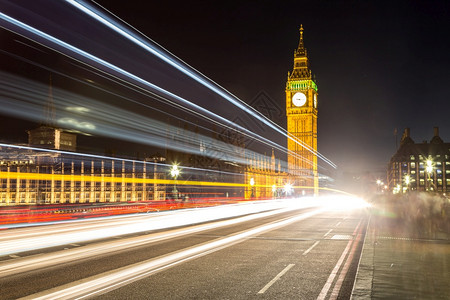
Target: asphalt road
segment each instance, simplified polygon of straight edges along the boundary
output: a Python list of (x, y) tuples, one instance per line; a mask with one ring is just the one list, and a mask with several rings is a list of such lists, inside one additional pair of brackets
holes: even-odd
[[(17, 254), (10, 254), (0, 257), (0, 281), (1, 299), (14, 299), (27, 296), (34, 299), (40, 296), (44, 299), (90, 297), (110, 299), (327, 299), (346, 299), (350, 297), (365, 231), (367, 219), (364, 210), (334, 211), (322, 208), (309, 207), (285, 211), (280, 211), (275, 214), (256, 213), (230, 219), (155, 231), (148, 231), (71, 244), (55, 246)], [(29, 262), (33, 259), (47, 259), (40, 264)], [(23, 267), (4, 267), (23, 262)], [(241, 218), (241, 222), (229, 222)], [(46, 226), (42, 226), (42, 232), (46, 231)], [(220, 224), (215, 228), (212, 224)]]

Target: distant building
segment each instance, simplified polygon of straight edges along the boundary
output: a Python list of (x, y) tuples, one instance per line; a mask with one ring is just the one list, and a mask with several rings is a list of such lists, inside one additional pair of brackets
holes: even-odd
[(410, 129), (406, 128), (401, 139), (400, 146), (389, 162), (387, 175), (388, 181), (388, 188), (395, 193), (403, 193), (409, 191), (432, 191), (442, 193), (447, 193), (450, 189), (450, 143), (445, 143), (439, 136), (439, 128), (435, 127), (433, 136), (430, 142), (415, 143), (410, 136)]
[(104, 157), (84, 156), (68, 153), (35, 150), (25, 147), (12, 145), (8, 147), (0, 147), (0, 205), (22, 205), (72, 203), (128, 202), (133, 201), (164, 200), (166, 187), (157, 183), (157, 179), (165, 179), (168, 170), (152, 162), (160, 162), (161, 158), (151, 158), (144, 161), (126, 160)]
[(66, 132), (62, 129), (44, 125), (37, 128), (28, 131), (28, 144), (31, 146), (43, 148), (60, 150), (69, 151), (76, 151), (76, 134)]
[(277, 163), (273, 150), (270, 158), (264, 155), (255, 156), (246, 158), (248, 162), (244, 172), (246, 185), (245, 194), (245, 199), (258, 198), (268, 198), (286, 196), (286, 194), (284, 190), (285, 184), (289, 182), (289, 177), (287, 173), (281, 171), (280, 161)]

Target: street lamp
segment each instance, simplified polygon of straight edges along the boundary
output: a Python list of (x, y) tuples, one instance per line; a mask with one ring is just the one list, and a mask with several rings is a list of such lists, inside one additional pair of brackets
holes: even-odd
[(382, 185), (384, 185), (384, 184), (379, 178), (376, 182), (377, 186), (377, 192), (380, 192), (382, 189)]
[(170, 173), (172, 177), (175, 181), (173, 189), (173, 194), (175, 199), (177, 200), (178, 198), (178, 193), (176, 185), (177, 183), (177, 178), (180, 174), (180, 168), (179, 170), (178, 165), (174, 164), (171, 169), (170, 172)]
[(277, 188), (275, 184), (272, 185), (272, 190), (273, 198), (277, 197), (276, 196), (276, 194)]
[(251, 178), (250, 179), (250, 183), (249, 181), (251, 188), (251, 197), (252, 199), (255, 195), (254, 194), (254, 189), (255, 181), (253, 177)]
[[(404, 180), (404, 181), (406, 185), (406, 191), (409, 191), (409, 185), (411, 181), (410, 175), (408, 174), (409, 175), (405, 175)], [(405, 192), (404, 190), (403, 192)]]
[[(426, 171), (428, 175), (427, 182), (428, 182), (428, 186), (430, 186), (430, 182), (432, 181), (431, 176), (432, 171), (433, 173), (433, 166), (432, 161), (431, 159), (427, 159), (426, 162)], [(433, 186), (431, 186), (431, 189), (433, 189)], [(434, 186), (434, 183), (433, 184)]]
[(287, 182), (284, 186), (284, 191), (286, 195), (287, 196), (288, 196), (292, 193), (293, 189), (292, 184), (288, 183)]

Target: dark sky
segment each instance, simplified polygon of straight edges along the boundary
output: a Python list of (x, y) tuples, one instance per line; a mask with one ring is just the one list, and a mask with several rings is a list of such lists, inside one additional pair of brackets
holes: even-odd
[(299, 26), (303, 23), (305, 44), (319, 88), (319, 151), (338, 165), (341, 171), (383, 171), (395, 149), (394, 129), (398, 127), (398, 140), (405, 127), (410, 127), (412, 138), (417, 142), (431, 139), (434, 126), (440, 126), (440, 134), (444, 141), (450, 141), (449, 95), (450, 91), (450, 2), (446, 1), (223, 1), (150, 1), (130, 0), (124, 1), (102, 0), (97, 2), (171, 52), (249, 104), (259, 92), (264, 91), (283, 109), (285, 104), (285, 88), (287, 72), (292, 70), (294, 49), (298, 46)]
[(343, 168), (349, 170), (384, 169), (395, 148), (394, 128), (398, 128), (399, 139), (404, 127), (410, 127), (413, 140), (417, 142), (431, 139), (434, 126), (440, 126), (440, 136), (446, 141), (450, 141), (450, 54), (450, 1), (228, 1), (218, 2), (162, 1), (156, 4), (142, 6), (142, 1), (117, 1), (105, 0), (100, 3), (176, 55), (244, 100), (250, 102), (262, 89), (284, 108), (286, 73), (292, 70), (293, 52), (298, 44), (298, 27), (303, 24), (305, 31), (305, 43), (310, 58), (312, 71), (316, 75), (319, 88), (319, 151)]

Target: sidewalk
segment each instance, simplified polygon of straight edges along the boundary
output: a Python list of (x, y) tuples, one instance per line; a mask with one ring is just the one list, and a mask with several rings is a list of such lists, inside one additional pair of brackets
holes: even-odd
[(381, 215), (379, 210), (375, 209), (372, 214), (367, 230), (361, 258), (351, 299), (450, 299), (450, 236), (447, 232), (440, 230), (426, 230), (427, 226), (423, 223), (409, 223), (392, 213), (395, 209), (386, 209)]

